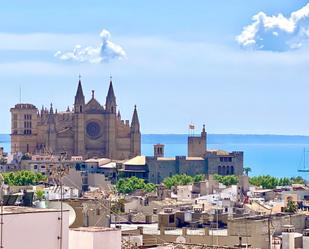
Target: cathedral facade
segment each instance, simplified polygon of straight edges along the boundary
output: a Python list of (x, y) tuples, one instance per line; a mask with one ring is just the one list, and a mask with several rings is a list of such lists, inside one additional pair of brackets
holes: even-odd
[(59, 154), (64, 152), (71, 156), (83, 156), (83, 158), (100, 157), (104, 157), (119, 160), (128, 159), (141, 154), (141, 140), (140, 125), (137, 110), (135, 105), (132, 121), (121, 119), (120, 111), (117, 111), (117, 104), (112, 81), (110, 83), (105, 105), (101, 105), (96, 99), (93, 90), (91, 99), (86, 103), (81, 81), (79, 79), (73, 110), (68, 109), (64, 112), (57, 112), (51, 105), (49, 110), (43, 107), (40, 111), (32, 104), (18, 104), (11, 108), (11, 149), (12, 153), (20, 152), (33, 154), (36, 153), (46, 153)]

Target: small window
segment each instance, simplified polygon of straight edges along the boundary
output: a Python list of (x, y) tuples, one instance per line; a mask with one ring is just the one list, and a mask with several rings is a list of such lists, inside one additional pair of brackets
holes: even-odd
[(96, 215), (99, 216), (101, 215), (100, 209), (98, 207), (96, 210)]
[(175, 215), (170, 215), (169, 218), (169, 223), (174, 223), (175, 221)]

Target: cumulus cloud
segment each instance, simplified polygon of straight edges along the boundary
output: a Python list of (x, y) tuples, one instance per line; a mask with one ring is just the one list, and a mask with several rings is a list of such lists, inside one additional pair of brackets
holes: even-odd
[(269, 16), (263, 12), (260, 12), (252, 17), (252, 24), (244, 27), (242, 33), (236, 37), (236, 40), (242, 47), (247, 48), (262, 50), (281, 51), (285, 51), (299, 48), (303, 46), (305, 41), (309, 39), (309, 3), (302, 8), (291, 13), (289, 17), (285, 17), (282, 13), (275, 16)]
[(101, 42), (100, 46), (94, 47), (89, 46), (85, 47), (78, 45), (75, 46), (72, 51), (63, 52), (61, 51), (57, 51), (54, 56), (62, 60), (70, 60), (80, 62), (87, 62), (97, 64), (97, 63), (110, 62), (111, 60), (118, 59), (126, 58), (126, 54), (123, 48), (116, 44), (111, 41), (111, 35), (109, 31), (103, 29), (100, 34)]

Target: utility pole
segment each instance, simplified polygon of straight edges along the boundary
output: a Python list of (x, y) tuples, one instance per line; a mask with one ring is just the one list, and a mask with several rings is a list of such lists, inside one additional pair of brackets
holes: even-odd
[(270, 213), (268, 220), (268, 236), (269, 244), (268, 248), (271, 249), (272, 245), (272, 241), (271, 230), (271, 219), (273, 208), (272, 210), (271, 208)]
[(52, 169), (52, 178), (56, 180), (56, 184), (59, 184), (60, 186), (60, 216), (58, 219), (60, 222), (60, 232), (58, 237), (59, 243), (59, 248), (62, 249), (63, 247), (63, 183), (62, 179), (65, 174), (65, 168), (63, 164), (63, 160), (64, 161), (66, 157), (66, 153), (61, 153), (59, 160), (59, 164), (56, 164), (56, 167)]

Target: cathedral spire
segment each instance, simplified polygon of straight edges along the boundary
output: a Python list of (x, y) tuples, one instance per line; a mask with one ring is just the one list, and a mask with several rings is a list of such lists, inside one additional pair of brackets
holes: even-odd
[(50, 107), (50, 111), (49, 111), (47, 123), (49, 124), (53, 124), (55, 122), (54, 117), (53, 105), (51, 102)]
[(138, 116), (137, 109), (136, 105), (135, 105), (132, 119), (131, 126), (131, 132), (140, 132), (140, 125)]
[(54, 114), (53, 108), (53, 104), (51, 102), (50, 107), (50, 114)]
[(78, 86), (75, 98), (74, 109), (75, 107), (75, 113), (82, 113), (83, 111), (83, 110), (85, 103), (85, 98), (83, 92), (81, 80), (81, 78), (79, 75), (79, 79)]
[(107, 97), (107, 99), (113, 101), (111, 100), (116, 100), (116, 98), (114, 92), (112, 80), (112, 78), (110, 78), (110, 83), (108, 92)]
[(140, 125), (137, 110), (136, 106), (135, 104), (133, 115), (131, 124), (130, 139), (130, 157), (134, 157), (140, 155), (141, 153), (141, 140)]
[(110, 83), (108, 93), (106, 99), (106, 109), (108, 112), (116, 114), (116, 99), (113, 87), (112, 78), (110, 78)]

